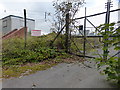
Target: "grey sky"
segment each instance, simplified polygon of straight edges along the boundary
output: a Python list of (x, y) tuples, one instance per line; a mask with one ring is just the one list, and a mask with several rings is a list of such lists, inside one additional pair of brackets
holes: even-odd
[(45, 22), (45, 17), (44, 19), (45, 15), (45, 12), (49, 12), (54, 13), (54, 10), (52, 6), (52, 3), (48, 2), (28, 2), (30, 3), (26, 2), (4, 2), (3, 1), (2, 6), (3, 4), (5, 9), (4, 10), (0, 10), (2, 11), (2, 15), (0, 15), (0, 18), (3, 18), (5, 16), (10, 15), (23, 16), (23, 9), (26, 9), (27, 11), (27, 17), (30, 18), (35, 19), (36, 23), (35, 22), (36, 28), (34, 29), (42, 30), (43, 33), (49, 33), (50, 25), (52, 25), (48, 22)]
[[(36, 23), (36, 28), (34, 29), (42, 30), (43, 33), (49, 33), (50, 31), (51, 22), (45, 22), (44, 14), (45, 12), (49, 12), (53, 14), (54, 12), (54, 10), (52, 4), (52, 0), (1, 0), (0, 3), (0, 9), (1, 15), (0, 13), (0, 18), (3, 18), (4, 16), (11, 15), (23, 16), (23, 9), (26, 9), (27, 11), (27, 17), (30, 18), (35, 19)], [(84, 0), (86, 1), (86, 5), (85, 6), (81, 8), (79, 12), (76, 16), (77, 17), (85, 16), (84, 15), (84, 7), (86, 6), (87, 8), (87, 15), (94, 14), (100, 12), (106, 11), (105, 6), (105, 2), (108, 0)], [(97, 16), (98, 17), (89, 18), (94, 24), (98, 25), (105, 22), (105, 15)], [(111, 12), (111, 22), (116, 21), (117, 21), (117, 12), (113, 14)], [(113, 7), (110, 9), (115, 9), (119, 8), (117, 6), (118, 1), (116, 0), (112, 0), (113, 2)], [(80, 24), (83, 24), (83, 22), (81, 19)], [(88, 23), (86, 24), (89, 26), (91, 26)]]

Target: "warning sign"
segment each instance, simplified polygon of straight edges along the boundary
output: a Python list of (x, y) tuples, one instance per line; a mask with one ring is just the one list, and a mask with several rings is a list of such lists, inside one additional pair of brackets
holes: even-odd
[(41, 30), (31, 30), (31, 36), (41, 36)]

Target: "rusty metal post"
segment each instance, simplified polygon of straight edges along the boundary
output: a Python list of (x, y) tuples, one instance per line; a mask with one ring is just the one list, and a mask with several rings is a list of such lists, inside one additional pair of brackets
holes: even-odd
[(84, 39), (83, 50), (83, 54), (85, 57), (86, 53), (86, 6), (85, 8), (85, 12), (84, 25)]
[(27, 38), (27, 27), (26, 14), (26, 9), (24, 9), (24, 36), (25, 34), (24, 39), (25, 39), (24, 48), (26, 48)]
[[(118, 73), (119, 78), (120, 76), (120, 52), (118, 55), (118, 71), (119, 69)], [(120, 11), (118, 11), (118, 21), (120, 21)], [(120, 0), (119, 0), (118, 5), (118, 9), (120, 9)], [(118, 81), (119, 89), (120, 87), (120, 77)], [(118, 33), (119, 35), (119, 40), (118, 38), (119, 42), (120, 42), (120, 33)], [(118, 24), (119, 28), (118, 26), (119, 30), (120, 28), (119, 29), (120, 25), (120, 23)], [(118, 45), (118, 47), (120, 47), (120, 43)], [(120, 51), (120, 50), (118, 51), (119, 53)]]

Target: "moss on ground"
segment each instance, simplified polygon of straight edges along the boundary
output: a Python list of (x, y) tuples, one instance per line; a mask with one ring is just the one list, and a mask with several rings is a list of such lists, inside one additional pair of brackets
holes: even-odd
[(77, 61), (83, 62), (84, 60), (84, 59), (79, 57), (67, 54), (63, 55), (65, 56), (61, 55), (63, 56), (59, 56), (53, 59), (49, 59), (42, 62), (32, 63), (27, 63), (23, 65), (18, 65), (8, 66), (4, 66), (2, 70), (3, 70), (2, 77), (3, 78), (20, 77), (19, 78), (23, 76), (35, 73), (38, 71), (46, 70), (47, 69), (56, 65), (60, 63), (73, 63)]

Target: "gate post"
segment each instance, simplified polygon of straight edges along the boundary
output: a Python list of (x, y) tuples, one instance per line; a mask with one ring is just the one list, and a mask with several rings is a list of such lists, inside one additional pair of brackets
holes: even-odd
[(69, 51), (69, 45), (70, 47), (69, 42), (69, 11), (66, 15), (66, 31), (65, 36), (66, 34), (65, 38), (66, 36), (65, 40), (66, 38), (65, 43), (65, 49), (67, 50), (65, 50), (67, 54)]
[[(118, 54), (118, 70), (120, 70), (120, 53)], [(120, 21), (120, 11), (118, 11), (118, 21)], [(118, 9), (120, 9), (120, 0), (119, 0), (119, 2), (118, 2)], [(118, 85), (120, 85), (120, 79), (118, 80)], [(118, 71), (118, 75), (120, 77), (120, 71)], [(120, 23), (118, 24), (118, 27), (120, 27)], [(119, 41), (120, 41), (120, 37), (119, 37)], [(118, 45), (120, 47), (120, 43)], [(120, 50), (118, 52), (120, 52)], [(120, 33), (119, 34), (120, 35)], [(120, 29), (120, 28), (119, 28)], [(120, 87), (120, 86), (119, 86)]]
[(83, 50), (83, 54), (85, 58), (86, 53), (85, 55), (86, 51), (86, 6), (85, 8), (85, 13), (84, 26), (84, 39)]
[[(109, 24), (110, 18), (110, 6), (111, 0), (108, 0), (107, 3), (107, 9), (105, 21), (105, 24)], [(107, 49), (103, 51), (103, 56), (104, 54), (103, 59), (106, 60), (107, 60), (108, 53), (108, 49)], [(104, 47), (108, 47), (108, 43), (105, 42), (104, 45)], [(108, 28), (106, 29), (105, 30), (105, 34), (107, 30), (108, 32), (109, 30), (109, 28)], [(104, 39), (107, 40), (109, 39)]]
[[(118, 50), (118, 77), (120, 77), (120, 52), (119, 54), (120, 50)], [(120, 89), (120, 78), (118, 78), (118, 86)], [(120, 47), (120, 41), (118, 44), (118, 47)], [(120, 29), (120, 24), (117, 25), (119, 25), (118, 29)], [(120, 40), (120, 36), (118, 38), (119, 42)], [(120, 35), (120, 34), (119, 32), (118, 35)]]
[(27, 27), (26, 23), (27, 25), (26, 16), (26, 9), (24, 9), (24, 38), (25, 40), (24, 44), (24, 48), (26, 48), (27, 40)]

